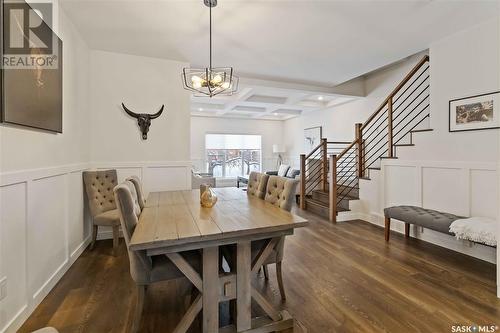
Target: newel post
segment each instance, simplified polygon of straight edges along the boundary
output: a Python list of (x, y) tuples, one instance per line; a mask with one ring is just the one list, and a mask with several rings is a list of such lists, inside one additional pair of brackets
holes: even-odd
[(329, 219), (331, 223), (336, 223), (337, 209), (337, 170), (336, 172), (337, 164), (337, 155), (330, 155), (329, 162), (330, 163), (329, 168), (330, 175), (329, 192)]
[(328, 166), (327, 145), (327, 141), (326, 137), (321, 139), (322, 147), (322, 187), (323, 191), (327, 191), (328, 187)]
[(388, 100), (388, 157), (394, 157), (393, 154), (393, 99), (391, 95)]
[(363, 166), (364, 158), (363, 145), (362, 128), (362, 124), (360, 123), (356, 123), (355, 126), (355, 136), (357, 143), (357, 173), (359, 178), (363, 178)]
[(306, 155), (301, 153), (300, 158), (300, 207), (301, 209), (305, 209), (305, 198), (306, 178)]

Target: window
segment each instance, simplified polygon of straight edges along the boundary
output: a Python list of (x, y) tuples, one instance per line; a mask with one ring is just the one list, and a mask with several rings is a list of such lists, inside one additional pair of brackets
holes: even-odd
[(205, 141), (207, 171), (212, 173), (216, 177), (235, 177), (244, 175), (248, 175), (252, 171), (261, 171), (261, 135), (206, 134)]

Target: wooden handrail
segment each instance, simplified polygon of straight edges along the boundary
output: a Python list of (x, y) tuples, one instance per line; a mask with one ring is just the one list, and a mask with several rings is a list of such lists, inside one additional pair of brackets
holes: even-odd
[(361, 127), (362, 130), (368, 126), (366, 125), (369, 125), (385, 106), (388, 103), (389, 99), (393, 98), (395, 94), (397, 94), (401, 89), (413, 76), (425, 63), (429, 61), (429, 55), (425, 55), (414, 67), (396, 87), (383, 102)]
[(316, 146), (308, 155), (307, 154), (305, 158), (306, 160), (310, 158), (308, 157), (311, 157), (316, 151), (322, 147), (323, 143), (322, 140), (318, 146)]
[(339, 155), (338, 154), (336, 159), (338, 160), (344, 156), (358, 141), (356, 138), (348, 147), (346, 147)]

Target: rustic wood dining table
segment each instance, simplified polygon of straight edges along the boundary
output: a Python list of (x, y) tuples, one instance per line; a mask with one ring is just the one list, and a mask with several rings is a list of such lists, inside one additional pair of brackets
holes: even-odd
[[(287, 311), (277, 311), (251, 283), (251, 276), (258, 271), (281, 237), (293, 234), (295, 228), (306, 226), (309, 221), (283, 210), (261, 199), (249, 195), (240, 189), (234, 188), (219, 188), (214, 190), (218, 198), (217, 204), (211, 208), (200, 207), (200, 190), (157, 192), (150, 193), (129, 244), (130, 250), (145, 250), (148, 256), (166, 255), (200, 292), (194, 300), (177, 326), (174, 332), (186, 332), (201, 310), (203, 314), (202, 324), (204, 333), (227, 332), (273, 332), (293, 327), (293, 319)], [(219, 265), (219, 246), (236, 243), (236, 271), (226, 272), (221, 271)], [(219, 328), (219, 302), (236, 300), (236, 314), (235, 325)], [(201, 250), (202, 256), (201, 274), (179, 254), (189, 250)], [(252, 261), (251, 241), (267, 239), (267, 244)], [(252, 297), (262, 309), (266, 316), (252, 318), (251, 303)]]

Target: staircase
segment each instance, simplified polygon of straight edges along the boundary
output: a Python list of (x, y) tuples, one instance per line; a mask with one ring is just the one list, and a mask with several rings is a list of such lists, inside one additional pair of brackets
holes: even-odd
[(325, 139), (307, 155), (301, 155), (300, 207), (322, 216), (326, 217), (335, 222), (339, 212), (349, 211), (350, 201), (359, 199), (359, 179), (365, 179), (370, 180), (370, 171), (375, 170), (380, 170), (382, 159), (397, 158), (397, 150), (404, 147), (413, 146), (413, 136), (421, 132), (432, 131), (429, 127), (430, 112), (429, 89), (429, 57), (425, 55), (396, 87), (370, 117), (363, 123), (355, 124), (355, 140), (351, 142), (330, 142)]

